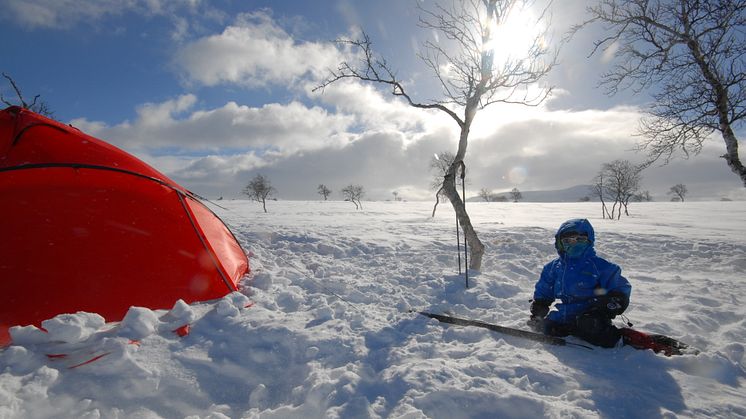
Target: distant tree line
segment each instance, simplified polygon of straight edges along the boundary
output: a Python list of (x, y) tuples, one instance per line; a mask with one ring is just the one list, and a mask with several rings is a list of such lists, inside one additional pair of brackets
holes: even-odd
[[(265, 213), (267, 212), (266, 203), (267, 200), (273, 198), (277, 191), (271, 184), (270, 179), (261, 174), (257, 174), (252, 178), (242, 192), (249, 197), (249, 199), (262, 203), (263, 209)], [(344, 200), (354, 203), (356, 209), (362, 209), (362, 199), (365, 195), (365, 191), (363, 185), (351, 184), (341, 189), (340, 193)], [(323, 197), (325, 202), (333, 191), (323, 184), (319, 184), (317, 188), (317, 193)], [(395, 197), (398, 198), (398, 193), (395, 193)]]
[[(584, 196), (578, 200), (584, 202), (590, 201), (592, 196), (598, 198), (602, 205), (602, 218), (620, 219), (622, 214), (629, 216), (629, 202), (649, 202), (653, 200), (649, 191), (641, 190), (642, 172), (646, 165), (636, 165), (626, 160), (617, 159), (611, 162), (602, 164), (601, 169), (595, 177), (591, 196)], [(266, 199), (271, 199), (277, 191), (271, 184), (270, 180), (263, 175), (257, 174), (244, 189), (244, 193), (251, 199), (261, 203), (266, 213)], [(496, 194), (485, 188), (480, 189), (478, 195), (484, 202), (519, 202), (523, 197), (523, 193), (515, 186), (511, 191), (501, 194)], [(358, 210), (364, 209), (361, 200), (365, 195), (365, 190), (362, 185), (350, 184), (340, 190), (340, 194), (344, 200), (353, 203)], [(683, 202), (688, 191), (686, 185), (680, 183), (671, 187), (667, 194), (673, 195), (672, 200)], [(319, 184), (316, 191), (326, 201), (333, 191), (324, 184)], [(394, 201), (402, 201), (398, 191), (393, 191)]]

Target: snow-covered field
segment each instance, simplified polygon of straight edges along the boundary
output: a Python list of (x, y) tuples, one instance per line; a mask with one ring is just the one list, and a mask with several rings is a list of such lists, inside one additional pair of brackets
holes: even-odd
[[(256, 202), (219, 201), (227, 210), (215, 208), (251, 255), (252, 275), (246, 278), (243, 290), (219, 301), (189, 305), (177, 303), (171, 311), (132, 308), (122, 323), (105, 325), (95, 313), (60, 316), (45, 323), (48, 335), (28, 327), (13, 329), (15, 344), (0, 352), (0, 418), (329, 418), (404, 417), (409, 418), (654, 417), (739, 418), (746, 416), (746, 216), (742, 202), (632, 203), (632, 215), (617, 221), (601, 220), (599, 203), (544, 204), (524, 203), (469, 203), (469, 211), (486, 249), (482, 273), (473, 272), (468, 290), (457, 273), (454, 216), (449, 204), (440, 204), (436, 218), (431, 218), (432, 203), (365, 202), (362, 212), (345, 202), (269, 202), (267, 215)], [(413, 313), (410, 309), (452, 314), (515, 327), (524, 327), (534, 283), (543, 265), (555, 256), (552, 235), (562, 221), (587, 216), (597, 229), (597, 253), (621, 265), (634, 290), (627, 315), (639, 330), (668, 334), (702, 350), (701, 354), (670, 358), (630, 348), (585, 350), (581, 348), (550, 346), (471, 327), (447, 326)], [(184, 338), (171, 331), (188, 322), (192, 327)]]

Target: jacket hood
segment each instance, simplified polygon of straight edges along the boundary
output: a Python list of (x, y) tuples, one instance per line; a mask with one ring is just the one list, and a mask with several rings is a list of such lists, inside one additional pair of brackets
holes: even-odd
[(573, 219), (566, 221), (560, 226), (555, 235), (555, 248), (561, 257), (565, 252), (561, 250), (559, 237), (564, 233), (572, 231), (587, 235), (590, 243), (590, 248), (592, 249), (595, 242), (595, 232), (590, 222), (586, 219)]

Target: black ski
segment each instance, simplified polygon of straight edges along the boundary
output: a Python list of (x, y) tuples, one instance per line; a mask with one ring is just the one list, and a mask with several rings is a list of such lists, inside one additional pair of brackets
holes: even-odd
[(549, 344), (561, 346), (576, 346), (592, 350), (592, 347), (581, 344), (570, 342), (560, 337), (550, 336), (539, 333), (513, 328), (492, 324), (476, 320), (472, 320), (426, 312), (416, 312), (419, 314), (435, 319), (441, 322), (451, 324), (463, 326), (472, 326), (484, 328), (504, 334)]
[[(650, 349), (657, 353), (662, 353), (667, 356), (678, 355), (697, 355), (699, 351), (680, 341), (664, 335), (649, 334), (628, 328), (622, 328), (622, 337), (624, 344), (640, 350)], [(575, 346), (593, 350), (591, 346), (570, 342), (563, 338), (519, 329), (492, 324), (476, 320), (472, 320), (426, 312), (416, 312), (444, 323), (465, 326), (472, 326), (484, 328), (504, 334), (549, 344), (561, 346)]]

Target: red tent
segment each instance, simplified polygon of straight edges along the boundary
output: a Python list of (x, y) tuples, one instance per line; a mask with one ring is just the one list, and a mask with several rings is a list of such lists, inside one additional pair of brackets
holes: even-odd
[(155, 309), (170, 308), (179, 299), (191, 302), (218, 298), (236, 289), (237, 282), (249, 269), (245, 253), (222, 221), (190, 192), (132, 155), (76, 129), (18, 107), (10, 107), (0, 112), (0, 303), (0, 346), (9, 343), (9, 326), (35, 324), (61, 313), (84, 311), (99, 313), (109, 321), (119, 320), (133, 304)]

